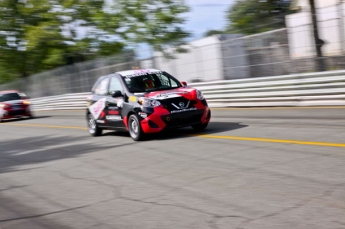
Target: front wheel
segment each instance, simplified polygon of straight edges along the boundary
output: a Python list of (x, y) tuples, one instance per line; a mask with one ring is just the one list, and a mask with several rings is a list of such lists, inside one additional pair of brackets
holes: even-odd
[(30, 110), (28, 117), (30, 119), (34, 119), (35, 117), (32, 111)]
[(133, 140), (138, 141), (142, 140), (144, 137), (144, 132), (143, 132), (139, 121), (137, 116), (135, 114), (131, 114), (128, 121), (129, 131), (130, 135)]
[(201, 131), (205, 129), (208, 125), (208, 123), (204, 123), (206, 124), (198, 123), (200, 124), (193, 125), (192, 128), (196, 131)]
[(91, 135), (95, 137), (98, 136), (102, 135), (103, 130), (100, 128), (98, 126), (95, 119), (93, 118), (92, 114), (88, 114), (88, 130), (90, 134)]

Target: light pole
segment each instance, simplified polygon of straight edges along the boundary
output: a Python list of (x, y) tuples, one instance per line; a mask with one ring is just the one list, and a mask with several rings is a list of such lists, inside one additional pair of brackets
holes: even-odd
[(322, 51), (322, 47), (324, 43), (319, 37), (318, 24), (317, 26), (318, 21), (317, 20), (317, 16), (315, 6), (315, 1), (313, 0), (309, 0), (311, 11), (312, 22), (314, 39), (315, 43), (316, 50), (317, 54), (317, 58), (318, 70), (321, 71), (325, 71), (325, 66)]
[(343, 8), (342, 3), (343, 5), (343, 0), (339, 0), (337, 6), (338, 10), (339, 24), (339, 30), (340, 46), (341, 54), (344, 55), (345, 53), (345, 34), (344, 27)]

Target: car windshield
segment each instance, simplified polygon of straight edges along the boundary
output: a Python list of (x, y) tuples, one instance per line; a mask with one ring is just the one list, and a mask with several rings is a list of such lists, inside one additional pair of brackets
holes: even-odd
[(168, 73), (159, 71), (157, 72), (151, 72), (143, 73), (135, 75), (123, 76), (122, 77), (131, 93), (158, 91), (159, 90), (165, 90), (178, 88), (182, 86), (180, 82), (170, 75)]
[(20, 95), (17, 93), (7, 93), (5, 94), (0, 94), (0, 102), (4, 102), (8, 101), (19, 100), (21, 99)]

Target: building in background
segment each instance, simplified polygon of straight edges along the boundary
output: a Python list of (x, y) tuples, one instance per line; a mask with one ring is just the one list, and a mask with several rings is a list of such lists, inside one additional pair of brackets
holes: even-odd
[(184, 48), (186, 48), (188, 52), (184, 53), (174, 54), (174, 59), (168, 59), (164, 57), (163, 53), (159, 52), (154, 52), (154, 65), (156, 68), (163, 69), (169, 72), (180, 80), (183, 80), (187, 82), (212, 81), (217, 80), (222, 80), (225, 78), (223, 70), (224, 66), (224, 62), (222, 42), (224, 39), (229, 38), (227, 39), (238, 37), (235, 35), (230, 36), (218, 35), (211, 36), (196, 40), (188, 43)]
[(215, 35), (196, 40), (189, 43), (184, 47), (189, 51), (185, 53), (175, 54), (175, 59), (166, 59), (161, 52), (155, 52), (153, 60), (142, 60), (141, 67), (145, 68), (152, 67), (166, 70), (181, 80), (188, 82), (203, 82), (219, 80), (241, 79), (268, 76), (282, 75), (290, 73), (290, 60), (288, 44), (287, 29), (280, 29), (249, 36), (244, 36), (240, 34), (227, 34)]

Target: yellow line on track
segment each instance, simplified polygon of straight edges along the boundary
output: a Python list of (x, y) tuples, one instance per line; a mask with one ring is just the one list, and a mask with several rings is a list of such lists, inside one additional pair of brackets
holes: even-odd
[[(326, 146), (331, 147), (344, 147), (345, 149), (345, 143), (341, 143), (321, 142), (303, 141), (293, 140), (280, 139), (260, 138), (243, 137), (237, 136), (220, 136), (216, 135), (200, 134), (189, 134), (189, 136), (193, 136), (212, 139), (225, 139), (229, 140), (248, 141), (264, 142), (277, 143), (295, 144), (300, 145)], [(87, 128), (78, 126), (58, 126), (54, 125), (34, 124), (22, 124), (4, 123), (0, 124), (3, 125), (15, 126), (30, 127), (39, 127), (46, 128), (67, 129), (72, 129), (87, 130)]]
[(247, 137), (231, 136), (220, 136), (214, 135), (198, 134), (194, 134), (191, 136), (196, 136), (205, 138), (218, 139), (227, 139), (232, 140), (249, 141), (265, 142), (278, 143), (285, 143), (290, 144), (307, 145), (322, 146), (339, 147), (345, 147), (345, 143), (340, 143), (320, 142), (313, 142), (307, 141), (289, 140), (279, 139), (259, 138), (251, 138)]

